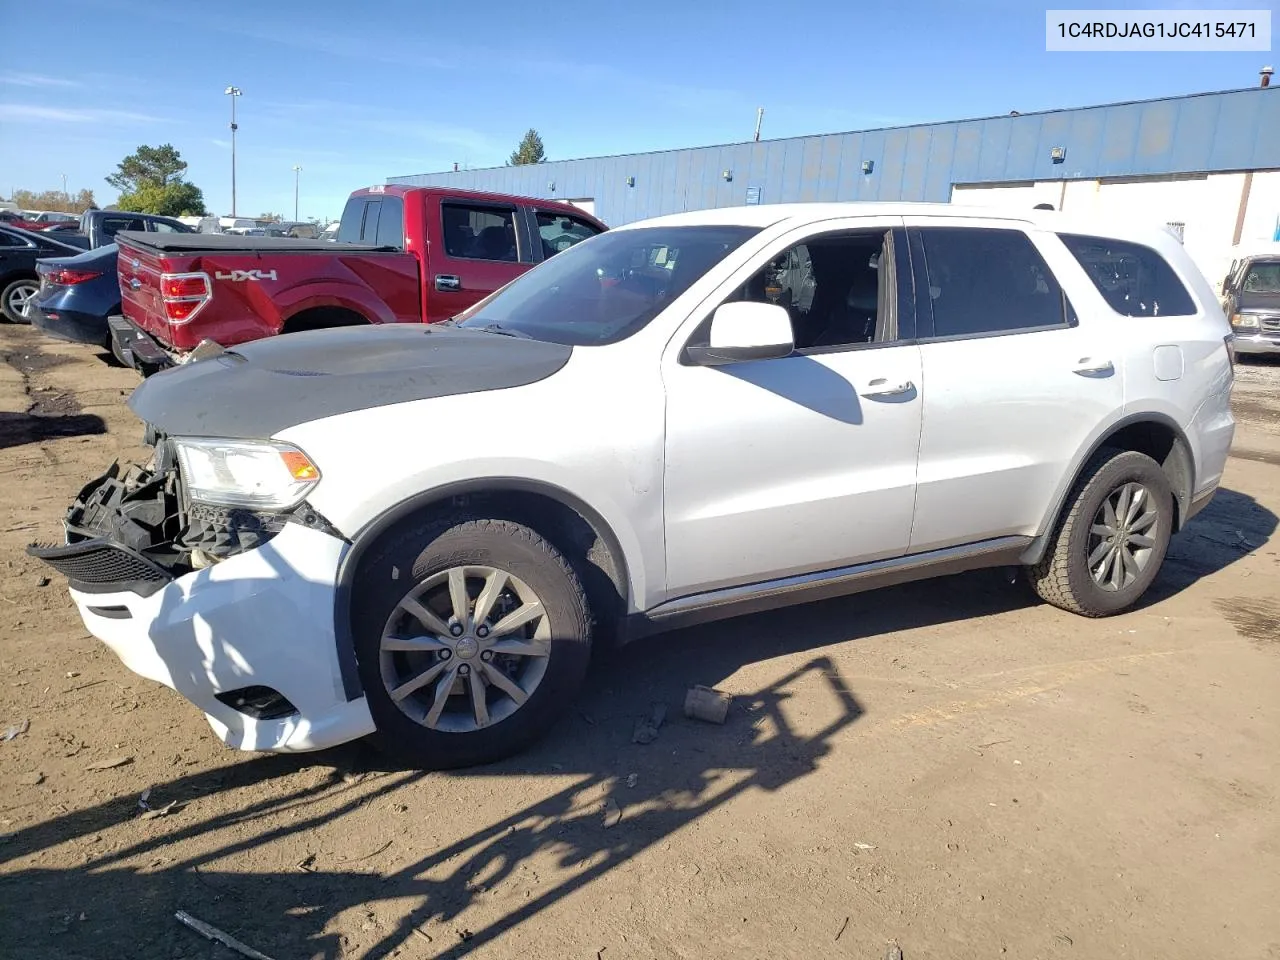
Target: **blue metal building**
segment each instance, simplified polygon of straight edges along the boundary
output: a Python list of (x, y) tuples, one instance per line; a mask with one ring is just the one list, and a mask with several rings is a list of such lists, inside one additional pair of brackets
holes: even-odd
[(654, 215), (693, 209), (749, 203), (844, 200), (908, 200), (948, 202), (958, 186), (1155, 177), (1280, 169), (1280, 88), (1258, 88), (883, 129), (473, 170), (390, 177), (389, 182), (423, 185), (443, 185), (581, 202), (613, 226)]

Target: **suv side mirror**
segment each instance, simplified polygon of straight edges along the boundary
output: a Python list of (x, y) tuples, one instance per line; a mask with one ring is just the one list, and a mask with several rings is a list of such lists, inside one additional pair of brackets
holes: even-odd
[(689, 359), (695, 363), (705, 365), (780, 358), (788, 356), (794, 351), (794, 336), (789, 313), (785, 308), (772, 304), (753, 302), (732, 302), (721, 305), (712, 316), (708, 345), (688, 348)]

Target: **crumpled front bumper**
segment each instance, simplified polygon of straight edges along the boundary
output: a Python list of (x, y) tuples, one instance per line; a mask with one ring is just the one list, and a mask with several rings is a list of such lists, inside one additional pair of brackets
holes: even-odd
[[(364, 698), (346, 701), (336, 651), (334, 620), (337, 572), (348, 545), (326, 533), (291, 524), (263, 546), (177, 578), (148, 597), (131, 592), (104, 593), (70, 590), (88, 631), (103, 641), (133, 672), (169, 686), (201, 709), (216, 733), (226, 744), (248, 751), (302, 751), (326, 748), (373, 733), (374, 725)], [(277, 692), (297, 710), (282, 717), (254, 717), (219, 699), (219, 694), (264, 687)]]
[(234, 748), (264, 751), (304, 751), (330, 747), (374, 732), (365, 699), (346, 699), (334, 630), (338, 573), (349, 544), (309, 507), (270, 517), (188, 503), (175, 468), (161, 443), (152, 468), (113, 468), (85, 488), (67, 513), (67, 544), (27, 549), (69, 577), (72, 597), (89, 632), (105, 642), (132, 671), (170, 687), (200, 708), (219, 737)]

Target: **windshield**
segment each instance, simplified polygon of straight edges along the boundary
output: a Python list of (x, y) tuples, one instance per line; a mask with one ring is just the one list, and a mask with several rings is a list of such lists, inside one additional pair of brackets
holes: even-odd
[(1271, 294), (1280, 293), (1280, 259), (1269, 261), (1256, 261), (1249, 266), (1245, 273), (1243, 289), (1245, 293), (1262, 293)]
[(460, 327), (487, 329), (566, 345), (598, 345), (617, 342), (639, 331), (690, 285), (759, 230), (753, 227), (727, 226), (642, 227), (606, 232), (577, 244), (539, 265), (455, 318)]

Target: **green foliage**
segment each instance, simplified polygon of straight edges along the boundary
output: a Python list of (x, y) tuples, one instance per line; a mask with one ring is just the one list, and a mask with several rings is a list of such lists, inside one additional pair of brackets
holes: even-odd
[(180, 180), (163, 185), (145, 184), (134, 191), (122, 194), (116, 206), (119, 210), (155, 214), (173, 217), (184, 216), (201, 216), (207, 213), (201, 190), (193, 184)]
[(60, 191), (50, 190), (38, 192), (18, 188), (9, 199), (20, 208), (26, 210), (54, 211), (79, 214), (97, 205), (92, 191), (83, 189), (74, 195), (65, 194)]
[(542, 139), (535, 129), (530, 128), (521, 140), (519, 145), (509, 158), (508, 165), (524, 165), (545, 162), (545, 151)]
[(171, 144), (164, 144), (158, 147), (143, 145), (119, 163), (117, 172), (104, 179), (123, 194), (134, 194), (146, 186), (162, 187), (181, 182), (188, 166)]

